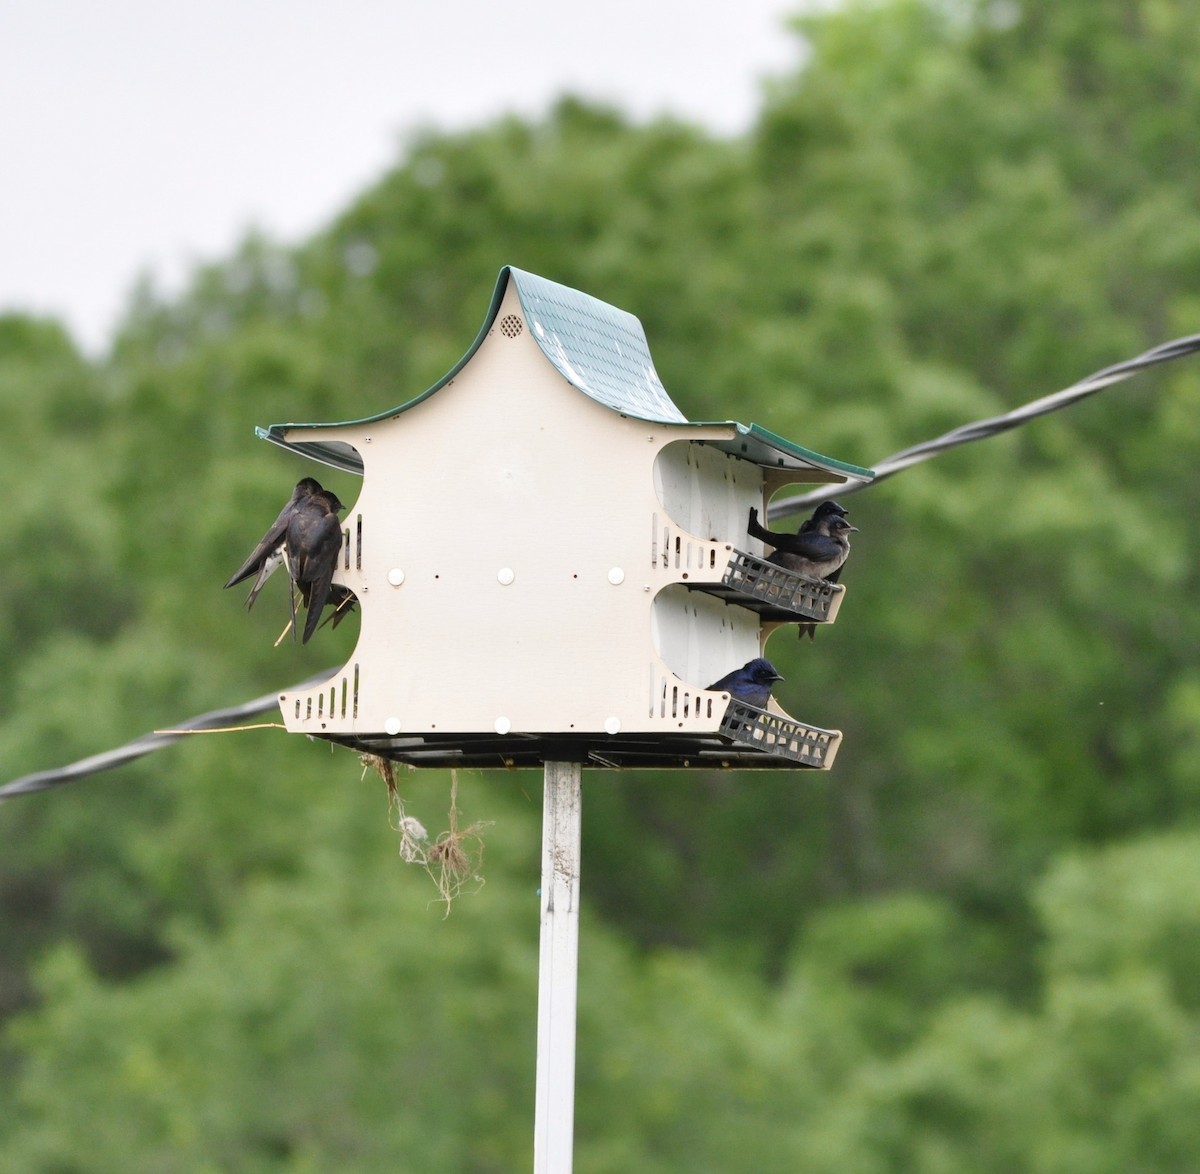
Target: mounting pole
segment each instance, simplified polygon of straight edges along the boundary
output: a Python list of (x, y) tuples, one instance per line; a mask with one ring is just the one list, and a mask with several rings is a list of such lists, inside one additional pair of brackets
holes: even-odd
[(579, 913), (579, 872), (581, 849), (581, 767), (579, 763), (546, 761), (544, 765), (543, 834), (542, 851), (534, 1165), (535, 1174), (569, 1174), (572, 1169)]

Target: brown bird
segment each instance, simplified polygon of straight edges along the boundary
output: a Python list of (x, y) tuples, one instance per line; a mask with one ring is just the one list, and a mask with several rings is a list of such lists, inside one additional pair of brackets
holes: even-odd
[(288, 524), (299, 503), (316, 493), (324, 493), (323, 489), (315, 479), (307, 477), (297, 483), (290, 499), (266, 533), (245, 561), (224, 585), (227, 589), (256, 573), (258, 574), (246, 601), (246, 608), (250, 609), (266, 581), (282, 562)]
[[(308, 613), (301, 643), (307, 643), (316, 629), (323, 609), (331, 596), (332, 578), (342, 546), (343, 536), (341, 523), (338, 514), (344, 507), (334, 493), (321, 489), (296, 503), (286, 524), (285, 551), (289, 571)], [(293, 634), (295, 630), (295, 602), (293, 597)]]

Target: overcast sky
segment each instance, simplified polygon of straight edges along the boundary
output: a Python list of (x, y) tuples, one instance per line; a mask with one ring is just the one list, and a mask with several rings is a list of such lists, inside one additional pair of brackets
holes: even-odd
[(800, 46), (784, 25), (797, 0), (742, 0), (727, 5), (691, 0), (497, 0), (493, 2), (382, 0), (0, 0), (0, 310), (21, 309), (59, 315), (90, 353), (103, 349), (137, 274), (148, 271), (171, 289), (196, 261), (225, 257), (250, 225), (286, 242), (298, 241), (324, 223), (397, 158), (406, 133), (424, 124), (449, 129), (480, 124), (507, 110), (536, 115), (564, 91), (613, 101), (638, 119), (669, 110), (723, 133), (736, 133), (751, 124), (766, 77), (794, 68)]

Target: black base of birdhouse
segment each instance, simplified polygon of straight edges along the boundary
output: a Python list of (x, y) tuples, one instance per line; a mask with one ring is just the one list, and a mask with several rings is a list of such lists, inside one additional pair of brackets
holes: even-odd
[(417, 767), (504, 768), (510, 769), (540, 767), (549, 761), (577, 762), (588, 768), (617, 769), (795, 770), (828, 768), (841, 740), (841, 733), (806, 726), (786, 718), (731, 700), (719, 733), (705, 734), (672, 733), (590, 734), (461, 734), (385, 735), (315, 735), (348, 748)]

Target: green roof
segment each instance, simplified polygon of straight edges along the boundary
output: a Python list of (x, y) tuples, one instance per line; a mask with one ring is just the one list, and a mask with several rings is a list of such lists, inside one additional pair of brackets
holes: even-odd
[[(570, 384), (599, 403), (626, 416), (653, 422), (683, 424), (689, 421), (670, 398), (655, 369), (641, 323), (634, 315), (573, 289), (508, 266), (533, 337), (549, 361)], [(503, 270), (496, 291), (502, 295), (505, 274)]]
[[(470, 349), (443, 378), (415, 398), (377, 415), (340, 424), (364, 424), (394, 417), (438, 391), (456, 376), (476, 352), (491, 330), (509, 282), (513, 281), (532, 336), (548, 360), (571, 386), (609, 409), (635, 419), (680, 426), (732, 426), (738, 431), (734, 440), (706, 442), (763, 466), (787, 469), (823, 469), (854, 480), (871, 480), (873, 471), (816, 454), (753, 424), (746, 426), (733, 421), (689, 422), (667, 393), (655, 369), (642, 325), (633, 315), (589, 295), (511, 266), (501, 269), (484, 323)], [(284, 436), (297, 430), (334, 427), (341, 425), (290, 423), (255, 429), (259, 437), (345, 471), (362, 474), (362, 460), (350, 444), (331, 440), (309, 441)]]

